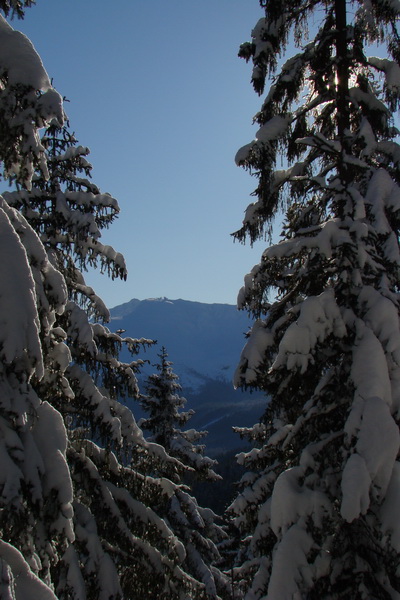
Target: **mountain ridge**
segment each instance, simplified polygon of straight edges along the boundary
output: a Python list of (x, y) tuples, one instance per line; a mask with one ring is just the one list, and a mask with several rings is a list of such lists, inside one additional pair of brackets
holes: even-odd
[[(207, 452), (214, 455), (243, 445), (238, 435), (232, 432), (232, 426), (247, 427), (258, 421), (265, 408), (265, 397), (233, 389), (232, 378), (245, 342), (245, 335), (251, 324), (250, 318), (233, 305), (218, 303), (209, 304), (181, 299), (173, 300), (163, 297), (143, 300), (135, 299), (112, 308), (110, 328), (114, 331), (122, 329), (131, 337), (157, 340), (157, 346), (146, 350), (144, 357), (149, 363), (144, 368), (144, 377), (154, 372), (160, 350), (164, 346), (182, 387), (182, 394), (187, 400), (187, 408), (196, 411), (188, 425), (197, 429), (208, 429), (208, 435), (205, 441)], [(131, 408), (137, 418), (143, 416), (136, 402)], [(132, 359), (122, 352), (123, 361)]]
[(181, 299), (173, 300), (164, 297), (141, 300), (134, 299), (111, 309), (111, 327), (115, 329), (123, 327), (131, 337), (152, 339), (166, 348), (170, 359), (174, 364), (179, 376), (187, 383), (195, 384), (189, 373), (196, 372), (213, 378), (220, 377), (231, 379), (243, 346), (245, 332), (249, 329), (251, 322), (247, 314), (239, 311), (234, 305), (217, 303), (209, 304)]

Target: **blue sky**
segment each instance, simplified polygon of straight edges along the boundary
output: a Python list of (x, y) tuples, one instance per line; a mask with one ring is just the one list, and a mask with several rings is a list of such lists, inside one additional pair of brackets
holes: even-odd
[(162, 296), (207, 302), (235, 303), (244, 276), (258, 260), (265, 244), (260, 242), (253, 249), (234, 242), (229, 233), (239, 228), (256, 182), (249, 174), (235, 166), (234, 157), (238, 148), (255, 137), (252, 117), (262, 103), (250, 86), (251, 66), (236, 57), (239, 45), (250, 38), (251, 30), (263, 13), (257, 0), (117, 0), (114, 4), (103, 0), (37, 0), (37, 6), (27, 10), (24, 21), (13, 20), (12, 26), (28, 35), (41, 56), (45, 67), (59, 92), (68, 98), (67, 111), (71, 125), (80, 143), (90, 148), (94, 182), (119, 200), (121, 211), (119, 219), (104, 233), (103, 241), (124, 254), (129, 270), (128, 282), (113, 282), (105, 276), (87, 274), (87, 280), (110, 307), (130, 300)]

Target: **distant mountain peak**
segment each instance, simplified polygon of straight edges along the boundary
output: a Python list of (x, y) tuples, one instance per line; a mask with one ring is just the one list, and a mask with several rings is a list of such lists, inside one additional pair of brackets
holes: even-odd
[(110, 310), (112, 320), (119, 320), (126, 315), (130, 314), (134, 311), (141, 305), (164, 305), (185, 306), (189, 309), (198, 307), (200, 306), (206, 309), (213, 307), (231, 307), (227, 310), (231, 310), (237, 313), (237, 307), (234, 305), (226, 303), (207, 303), (190, 300), (178, 299), (172, 299), (165, 297), (160, 297), (148, 298), (143, 300), (133, 299), (125, 303), (116, 306)]
[(134, 299), (111, 309), (111, 327), (115, 329), (124, 328), (127, 336), (157, 340), (159, 347), (165, 346), (177, 373), (185, 381), (191, 380), (189, 374), (195, 372), (206, 377), (221, 377), (230, 380), (236, 365), (239, 361), (241, 350), (244, 344), (244, 335), (252, 323), (246, 313), (237, 310), (234, 305), (224, 304), (209, 304), (179, 299), (173, 300), (165, 297), (142, 300)]
[[(157, 361), (157, 356), (162, 346), (166, 348), (169, 360), (173, 363), (173, 370), (178, 376), (183, 389), (183, 394), (189, 401), (188, 407), (196, 409), (191, 426), (202, 429), (206, 423), (210, 433), (206, 443), (214, 453), (221, 449), (240, 446), (241, 442), (238, 437), (232, 433), (232, 425), (249, 426), (257, 420), (262, 412), (261, 406), (265, 400), (251, 401), (239, 391), (234, 391), (231, 381), (234, 370), (239, 361), (241, 352), (245, 342), (244, 336), (252, 322), (246, 313), (229, 304), (209, 304), (179, 299), (175, 300), (162, 297), (143, 300), (134, 299), (111, 309), (111, 326), (113, 330), (124, 329), (126, 336), (157, 340), (157, 346), (149, 348), (140, 358), (148, 359), (149, 364), (143, 367), (144, 375), (154, 372), (154, 365)], [(122, 357), (128, 361), (133, 359), (127, 354)]]

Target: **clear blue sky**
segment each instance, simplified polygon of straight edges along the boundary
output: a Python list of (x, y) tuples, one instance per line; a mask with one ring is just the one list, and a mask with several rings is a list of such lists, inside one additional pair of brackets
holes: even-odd
[(121, 211), (118, 221), (105, 233), (102, 240), (124, 254), (129, 270), (128, 282), (113, 282), (105, 276), (88, 275), (87, 280), (110, 307), (131, 300), (163, 296), (208, 302), (234, 303), (244, 276), (258, 260), (265, 244), (258, 244), (253, 249), (234, 242), (229, 233), (239, 228), (256, 181), (246, 172), (234, 165), (234, 157), (238, 148), (251, 140), (256, 132), (251, 119), (262, 103), (250, 86), (251, 66), (236, 57), (239, 45), (250, 38), (251, 30), (263, 13), (257, 0), (140, 0), (37, 0), (37, 6), (27, 9), (24, 21), (13, 20), (12, 25), (28, 35), (41, 56), (45, 67), (59, 92), (68, 98), (67, 111), (71, 125), (80, 143), (90, 147), (94, 182), (119, 200)]

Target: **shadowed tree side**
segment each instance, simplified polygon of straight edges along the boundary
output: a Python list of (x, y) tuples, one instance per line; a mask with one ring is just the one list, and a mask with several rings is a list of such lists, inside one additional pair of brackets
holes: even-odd
[[(282, 240), (266, 249), (259, 262), (246, 277), (237, 304), (257, 318), (243, 351), (235, 377), (236, 385), (264, 390), (271, 399), (259, 424), (238, 431), (255, 443), (253, 451), (239, 455), (239, 462), (248, 468), (230, 512), (244, 540), (236, 572), (245, 598), (369, 599), (389, 599), (400, 593), (399, 568), (400, 533), (395, 508), (400, 491), (399, 468), (399, 417), (400, 339), (398, 310), (400, 197), (399, 147), (392, 113), (399, 107), (400, 83), (400, 46), (397, 28), (400, 7), (384, 0), (364, 1), (265, 1), (261, 3), (266, 12), (252, 32), (252, 41), (242, 45), (239, 55), (253, 62), (253, 86), (262, 95), (268, 75), (272, 80), (261, 109), (254, 119), (260, 125), (254, 141), (240, 149), (235, 160), (257, 177), (256, 199), (246, 210), (242, 228), (235, 234), (237, 239), (254, 241), (270, 231), (270, 224), (279, 207), (287, 207)], [(277, 70), (277, 60), (293, 37), (300, 50)], [(390, 58), (368, 57), (368, 45), (385, 44)], [(276, 162), (281, 154), (287, 161), (287, 167), (277, 171)], [(306, 39), (307, 23), (316, 31), (312, 39)]]

